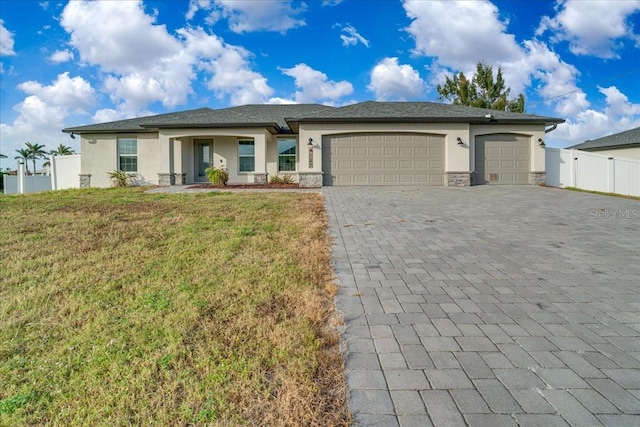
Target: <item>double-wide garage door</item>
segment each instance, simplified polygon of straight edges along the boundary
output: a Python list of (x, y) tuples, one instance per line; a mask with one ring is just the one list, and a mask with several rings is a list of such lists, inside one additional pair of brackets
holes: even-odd
[(529, 137), (510, 134), (495, 134), (475, 137), (475, 154), (476, 184), (528, 184), (530, 166)]
[(399, 133), (358, 133), (328, 136), (323, 137), (323, 185), (403, 185), (407, 184), (430, 185), (444, 185), (444, 137), (438, 135)]

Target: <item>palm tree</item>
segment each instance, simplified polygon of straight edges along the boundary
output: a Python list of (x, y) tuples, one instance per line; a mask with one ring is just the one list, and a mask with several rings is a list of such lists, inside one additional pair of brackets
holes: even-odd
[(0, 158), (7, 158), (7, 156), (0, 153)]
[(25, 144), (27, 148), (31, 154), (30, 158), (33, 163), (33, 170), (35, 175), (36, 169), (36, 160), (42, 158), (48, 154), (45, 150), (44, 151), (45, 146), (40, 144), (27, 142)]
[(31, 151), (25, 148), (23, 149), (16, 149), (16, 152), (20, 155), (15, 157), (15, 159), (23, 159), (27, 165), (27, 174), (29, 174), (28, 164), (28, 160), (32, 159), (31, 158)]
[(50, 154), (59, 156), (70, 155), (76, 154), (74, 150), (69, 146), (65, 146), (64, 144), (60, 144), (56, 149), (52, 150)]

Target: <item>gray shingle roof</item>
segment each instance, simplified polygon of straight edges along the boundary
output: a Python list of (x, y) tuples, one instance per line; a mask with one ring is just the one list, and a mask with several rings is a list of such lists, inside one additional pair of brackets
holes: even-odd
[(135, 132), (154, 131), (160, 128), (235, 127), (263, 127), (272, 128), (276, 132), (286, 133), (291, 131), (284, 117), (305, 115), (333, 108), (328, 106), (317, 104), (288, 104), (266, 105), (246, 105), (215, 110), (210, 108), (203, 108), (178, 112), (90, 125), (65, 128), (63, 132), (85, 133), (92, 132)]
[[(479, 123), (491, 121), (532, 123), (531, 122), (550, 124), (564, 122), (563, 119), (536, 115), (494, 110), (457, 105), (428, 102), (382, 102), (368, 101), (307, 115), (301, 118), (287, 120), (291, 123), (329, 122), (333, 121), (346, 122), (356, 121), (365, 122), (371, 120), (378, 122), (416, 121), (421, 122), (466, 122)], [(491, 115), (491, 119), (487, 119), (487, 115)]]
[(210, 108), (203, 108), (192, 110), (83, 126), (64, 128), (63, 132), (85, 133), (92, 132), (135, 132), (154, 131), (160, 128), (187, 128), (254, 127), (266, 127), (278, 133), (286, 133), (297, 130), (299, 123), (346, 122), (458, 122), (481, 123), (491, 122), (514, 123), (540, 123), (549, 124), (565, 122), (557, 118), (469, 107), (457, 105), (428, 102), (380, 102), (369, 101), (337, 108), (316, 104), (281, 104), (247, 105), (214, 110)]
[(585, 150), (602, 148), (615, 147), (640, 144), (640, 127), (592, 140), (588, 140), (582, 143), (566, 148), (571, 149), (580, 149)]

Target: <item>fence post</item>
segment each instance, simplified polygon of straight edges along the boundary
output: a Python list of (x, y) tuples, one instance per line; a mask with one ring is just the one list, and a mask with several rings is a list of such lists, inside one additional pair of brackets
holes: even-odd
[(577, 154), (577, 150), (573, 149), (570, 153), (571, 157), (570, 166), (570, 185), (568, 186), (572, 187), (577, 188), (577, 178), (576, 180), (577, 172), (577, 161), (578, 159)]
[(609, 156), (608, 158), (607, 167), (607, 191), (611, 193), (615, 193), (615, 161), (613, 156)]
[(49, 159), (50, 165), (50, 173), (52, 190), (54, 190), (54, 191), (58, 189), (57, 170), (56, 157), (55, 155), (51, 155)]
[(23, 160), (19, 160), (18, 165), (17, 177), (18, 183), (18, 194), (24, 194), (25, 190), (25, 164)]

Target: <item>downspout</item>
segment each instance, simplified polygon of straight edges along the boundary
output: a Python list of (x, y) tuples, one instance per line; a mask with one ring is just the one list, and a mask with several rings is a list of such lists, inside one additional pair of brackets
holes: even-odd
[(549, 129), (545, 129), (545, 134), (549, 133), (553, 131), (557, 128), (557, 123), (554, 123)]

